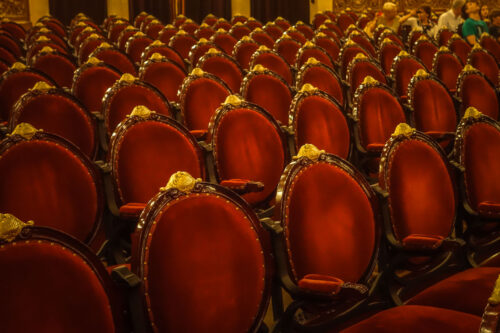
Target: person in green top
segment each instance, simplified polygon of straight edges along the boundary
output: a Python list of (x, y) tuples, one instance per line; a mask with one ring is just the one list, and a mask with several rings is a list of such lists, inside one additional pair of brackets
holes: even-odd
[(483, 32), (488, 32), (488, 27), (486, 23), (480, 18), (480, 6), (476, 0), (468, 0), (462, 8), (462, 15), (465, 21), (462, 27), (462, 33), (465, 39), (472, 45), (478, 43), (480, 37)]

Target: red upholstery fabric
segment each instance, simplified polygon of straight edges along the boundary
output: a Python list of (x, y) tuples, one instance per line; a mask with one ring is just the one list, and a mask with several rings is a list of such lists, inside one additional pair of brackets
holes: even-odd
[(481, 204), (490, 203), (500, 203), (500, 156), (498, 156), (498, 150), (500, 147), (500, 132), (494, 127), (486, 123), (476, 123), (470, 127), (464, 134), (464, 159), (466, 171), (465, 173), (468, 199), (473, 209), (479, 210)]
[(423, 249), (436, 249), (441, 245), (444, 238), (441, 236), (429, 235), (425, 235), (413, 234), (406, 237), (402, 240), (402, 245), (407, 249), (414, 249), (418, 250)]
[(435, 68), (435, 72), (438, 77), (445, 85), (450, 91), (456, 91), (457, 79), (463, 67), (458, 58), (453, 54), (445, 53), (438, 56)]
[(344, 104), (344, 100), (342, 88), (341, 84), (337, 78), (330, 72), (325, 68), (318, 66), (312, 66), (305, 71), (302, 76), (302, 84), (309, 83), (315, 87), (327, 93), (337, 100), (341, 106)]
[(121, 32), (127, 27), (128, 23), (122, 23), (118, 24), (115, 24), (109, 29), (108, 34), (108, 38), (111, 42), (116, 43)]
[(11, 128), (14, 128), (18, 123), (25, 122), (30, 124), (47, 132), (59, 135), (71, 142), (81, 149), (83, 153), (92, 158), (94, 154), (96, 141), (94, 125), (88, 113), (79, 105), (73, 100), (63, 95), (55, 94), (42, 94), (30, 98), (16, 109), (14, 115), (11, 120)]
[(282, 34), (284, 30), (279, 26), (273, 23), (270, 22), (264, 26), (264, 31), (269, 35), (275, 40), (277, 40)]
[(361, 129), (360, 133), (362, 144), (365, 147), (371, 144), (379, 144), (384, 145), (391, 135), (398, 124), (406, 121), (402, 107), (394, 96), (389, 92), (380, 88), (373, 88), (365, 92), (361, 99), (359, 113), (360, 125)]
[(463, 64), (466, 64), (468, 55), (471, 49), (471, 47), (465, 40), (461, 39), (455, 39), (450, 41), (449, 45), (449, 49), (453, 52), (459, 57)]
[(351, 46), (343, 50), (341, 57), (341, 72), (342, 78), (345, 78), (347, 73), (347, 69), (352, 59), (359, 53), (361, 53), (368, 57), (369, 57), (369, 54), (360, 47), (355, 46)]
[(111, 68), (104, 66), (93, 66), (81, 72), (78, 80), (74, 82), (72, 89), (72, 93), (81, 101), (90, 112), (96, 111), (100, 112), (102, 107), (102, 100), (106, 90), (114, 84), (114, 82), (120, 78), (120, 74)]
[(196, 44), (196, 40), (194, 37), (187, 35), (176, 35), (170, 39), (169, 46), (176, 50), (181, 56), (184, 59), (188, 59), (189, 53), (190, 50), (192, 46)]
[(303, 65), (309, 58), (313, 57), (315, 58), (322, 63), (330, 67), (330, 68), (334, 68), (332, 61), (327, 54), (322, 49), (318, 48), (307, 48), (302, 50), (300, 54), (300, 58), (297, 59), (297, 67), (299, 67)]
[(389, 164), (389, 177), (388, 181), (389, 199), (391, 207), (391, 217), (395, 235), (401, 240), (410, 235), (416, 234), (432, 236), (441, 236), (445, 238), (450, 234), (454, 223), (456, 201), (452, 182), (446, 164), (436, 150), (423, 141), (415, 140), (408, 140), (399, 144), (395, 151), (391, 154)]
[(68, 50), (53, 42), (49, 41), (50, 42), (36, 42), (28, 51), (26, 55), (26, 59), (28, 64), (32, 62), (32, 61), (44, 47), (49, 47), (53, 49), (62, 54), (68, 55)]
[(496, 58), (497, 62), (500, 62), (500, 43), (493, 38), (491, 37), (483, 37), (480, 42), (482, 47), (487, 50)]
[(138, 219), (140, 216), (146, 205), (146, 203), (130, 203), (120, 206), (119, 210), (119, 214), (120, 218), (127, 219)]
[[(2, 273), (0, 277), (0, 291), (2, 298), (0, 305), (0, 320), (2, 324), (2, 332), (8, 333), (23, 332), (38, 332), (42, 333), (65, 332), (83, 333), (88, 332), (115, 332), (113, 318), (108, 298), (101, 282), (89, 265), (78, 255), (60, 245), (43, 241), (33, 242), (18, 242), (14, 245), (0, 248), (0, 264), (2, 268)], [(22, 313), (30, 313), (29, 317), (22, 319), (18, 316)]]
[(158, 40), (162, 41), (164, 43), (168, 44), (172, 36), (173, 36), (177, 33), (178, 29), (176, 28), (172, 28), (164, 27), (160, 32), (158, 38)]
[(160, 46), (156, 47), (149, 47), (146, 51), (143, 58), (145, 60), (149, 59), (154, 53), (158, 53), (164, 56), (168, 59), (178, 64), (181, 68), (186, 69), (186, 65), (185, 65), (183, 60), (177, 51), (167, 46)]
[(265, 276), (264, 259), (260, 243), (245, 214), (221, 197), (210, 195), (192, 195), (180, 199), (162, 212), (152, 233), (147, 259), (147, 290), (152, 311), (150, 317), (160, 332), (195, 332), (206, 333), (217, 332), (224, 333), (245, 332), (249, 331), (262, 303)]
[(24, 40), (25, 36), (26, 36), (26, 32), (23, 27), (14, 22), (5, 21), (1, 23), (0, 28), (5, 30), (11, 34), (12, 36), (18, 40)]
[(395, 88), (397, 94), (402, 97), (407, 96), (408, 89), (408, 85), (411, 79), (414, 75), (419, 69), (426, 69), (422, 65), (415, 60), (410, 58), (403, 58), (397, 63), (394, 78), (396, 83)]
[(231, 35), (237, 40), (239, 40), (243, 37), (249, 35), (251, 32), (250, 28), (247, 28), (249, 27), (242, 25), (244, 26), (233, 26), (233, 27), (230, 31)]
[(314, 291), (318, 291), (324, 293), (328, 293), (335, 294), (339, 292), (343, 283), (343, 281), (337, 278), (325, 275), (315, 274), (309, 274), (305, 276), (305, 277), (298, 281), (298, 286), (301, 288)]
[(188, 34), (193, 35), (194, 35), (194, 33), (199, 27), (199, 25), (197, 23), (193, 22), (184, 22), (180, 27), (180, 29), (186, 31)]
[(115, 67), (123, 73), (129, 73), (136, 76), (136, 70), (133, 64), (129, 58), (123, 53), (118, 50), (111, 49), (107, 49), (93, 54), (94, 56), (108, 64)]
[(338, 15), (337, 22), (338, 26), (345, 32), (345, 31), (351, 24), (355, 25), (356, 22), (354, 20), (349, 14), (345, 13)]
[(286, 233), (290, 256), (291, 265), (296, 279), (300, 280), (310, 274), (319, 274), (333, 277), (350, 282), (359, 282), (369, 265), (375, 248), (375, 223), (371, 204), (365, 193), (358, 183), (345, 171), (335, 166), (325, 163), (316, 163), (302, 170), (300, 174), (296, 176), (286, 200), (287, 206)]
[(191, 49), (189, 57), (193, 68), (197, 67), (198, 60), (203, 56), (204, 56), (209, 49), (215, 47), (213, 43), (206, 43), (202, 44), (198, 44)]
[(296, 110), (296, 120), (297, 124), (296, 131), (296, 149), (307, 143), (313, 144), (318, 148), (339, 156), (345, 159), (348, 157), (350, 145), (350, 134), (348, 124), (342, 112), (337, 106), (326, 99), (318, 96), (312, 96), (302, 99)]
[(433, 43), (429, 42), (421, 42), (416, 47), (414, 51), (416, 57), (420, 59), (427, 69), (428, 71), (432, 70), (432, 66), (435, 53), (439, 50), (438, 49)]
[(146, 34), (153, 39), (157, 39), (159, 35), (160, 31), (165, 27), (161, 24), (155, 23), (151, 23), (146, 27), (145, 32)]
[(3, 47), (0, 47), (0, 59), (6, 62), (9, 66), (13, 64), (16, 60), (15, 56), (7, 49)]
[(296, 30), (287, 30), (286, 33), (295, 40), (299, 42), (302, 46), (307, 40), (306, 38), (300, 31)]
[(133, 30), (129, 30), (125, 29), (120, 35), (118, 39), (118, 47), (120, 51), (125, 52), (126, 50), (126, 43), (131, 36), (135, 34), (135, 33), (139, 31), (137, 29)]
[(254, 52), (258, 49), (259, 45), (255, 43), (243, 43), (241, 46), (236, 49), (235, 50), (234, 56), (237, 61), (241, 67), (248, 70), (249, 68), (249, 64), (252, 56)]
[(439, 34), (438, 38), (438, 42), (439, 46), (443, 46), (447, 45), (449, 40), (453, 35), (453, 31), (447, 29), (443, 29)]
[(141, 61), (141, 57), (142, 53), (146, 47), (152, 43), (154, 41), (150, 38), (146, 37), (141, 37), (139, 38), (130, 38), (128, 42), (127, 43), (127, 53), (133, 62), (138, 63), (142, 62)]
[(222, 85), (215, 81), (208, 78), (199, 78), (192, 82), (185, 93), (184, 102), (182, 108), (184, 116), (184, 120), (187, 127), (191, 130), (207, 130), (211, 118), (215, 112), (215, 111), (225, 100), (230, 93), (230, 91)]
[(232, 26), (229, 22), (224, 19), (219, 19), (213, 26), (214, 30), (224, 29), (224, 30), (228, 31), (230, 30)]
[(266, 33), (262, 31), (260, 32), (256, 31), (258, 32), (253, 32), (251, 35), (252, 39), (260, 45), (264, 45), (271, 49), (273, 48), (274, 42), (273, 38)]
[(314, 31), (309, 25), (305, 24), (296, 24), (295, 26), (297, 30), (298, 30), (305, 36), (307, 40), (309, 40), (313, 39), (314, 35)]
[[(263, 191), (256, 193), (251, 193), (243, 195), (246, 201), (252, 204), (258, 203), (269, 197), (278, 184), (285, 162), (285, 158), (281, 139), (277, 130), (267, 118), (256, 111), (248, 109), (234, 109), (221, 119), (215, 134), (215, 153), (218, 172), (220, 180), (237, 179), (245, 179), (262, 182), (265, 187)], [(244, 137), (241, 133), (245, 133)]]
[(417, 129), (426, 132), (431, 131), (444, 133), (445, 132), (455, 132), (457, 121), (456, 114), (453, 101), (451, 97), (444, 87), (436, 81), (430, 79), (428, 80), (420, 80), (416, 85), (413, 92), (412, 105), (414, 109), (414, 116)]
[(290, 89), (282, 82), (278, 79), (270, 75), (264, 75), (255, 75), (247, 84), (246, 93), (244, 97), (249, 102), (254, 103), (262, 107), (272, 115), (280, 122), (284, 125), (288, 124), (288, 113), (292, 97)]
[(473, 106), (486, 115), (496, 120), (498, 119), (500, 106), (495, 90), (484, 78), (476, 74), (471, 74), (464, 78), (462, 82), (461, 92), (462, 106), (464, 110), (468, 107)]
[(352, 40), (357, 44), (367, 51), (368, 51), (371, 56), (374, 57), (376, 56), (376, 51), (374, 47), (368, 39), (367, 39), (361, 35), (351, 35), (351, 40)]
[(155, 87), (170, 101), (178, 102), (179, 100), (177, 92), (183, 81), (186, 76), (185, 72), (175, 64), (170, 62), (159, 62), (157, 63), (153, 63), (146, 68), (144, 70), (141, 74), (141, 79), (149, 83)]
[(238, 93), (240, 89), (241, 82), (243, 78), (243, 74), (240, 68), (232, 61), (223, 57), (214, 56), (204, 59), (202, 59), (199, 65), (204, 71), (211, 73), (223, 80), (229, 87), (234, 93)]
[(87, 61), (87, 60), (89, 56), (98, 46), (104, 42), (104, 39), (92, 39), (88, 38), (83, 44), (79, 51), (78, 56), (78, 60), (80, 64), (82, 64)]
[(291, 39), (285, 39), (276, 44), (276, 50), (290, 65), (294, 65), (296, 60), (296, 57), (297, 53), (301, 47), (301, 45), (297, 42)]
[(406, 304), (417, 305), (423, 305), (434, 306), (481, 316), (494, 287), (496, 279), (500, 273), (500, 268), (496, 267), (480, 267), (469, 269), (453, 275), (435, 284), (421, 292), (409, 300)]
[(44, 76), (31, 72), (17, 72), (19, 73), (14, 73), (3, 78), (0, 83), (0, 118), (7, 121), (10, 117), (11, 109), (19, 97), (34, 86), (37, 82), (42, 81), (51, 84)]
[(340, 48), (337, 43), (333, 40), (329, 38), (316, 38), (314, 43), (318, 46), (323, 48), (329, 54), (331, 58), (334, 62), (338, 59), (340, 51)]
[(158, 192), (159, 188), (166, 185), (171, 175), (178, 171), (185, 171), (197, 178), (203, 177), (196, 149), (186, 136), (168, 124), (150, 121), (146, 121), (136, 124), (127, 130), (126, 134), (122, 137), (116, 150), (117, 162), (117, 180), (122, 202), (127, 203), (133, 202), (138, 203), (146, 203)]
[(71, 60), (63, 56), (54, 54), (48, 54), (36, 57), (32, 67), (39, 70), (43, 72), (49, 76), (61, 87), (71, 87), (73, 79), (73, 74), (77, 67), (71, 62)]
[(397, 333), (401, 332), (414, 333), (419, 333), (423, 332), (430, 333), (453, 332), (460, 333), (468, 333), (478, 331), (481, 323), (481, 317), (476, 316), (456, 311), (431, 307), (406, 305), (408, 306), (400, 306), (383, 311), (359, 323), (341, 331), (343, 333), (363, 333), (367, 332), (380, 333)]
[(0, 62), (0, 75), (1, 75), (9, 69), (9, 65), (3, 61), (1, 59)]
[(14, 39), (8, 35), (4, 33), (0, 35), (0, 46), (4, 47), (6, 48), (18, 58), (22, 56), (22, 51), (20, 47)]
[(479, 52), (477, 51), (470, 54), (470, 58), (469, 60), (471, 65), (476, 68), (480, 71), (492, 82), (494, 86), (498, 86), (499, 82), (498, 80), (499, 74), (499, 68), (497, 64), (497, 60), (491, 55), (485, 52)]
[(394, 58), (398, 55), (401, 50), (401, 49), (398, 45), (392, 44), (387, 44), (381, 48), (380, 53), (380, 62), (383, 69), (386, 74), (389, 75), (391, 70), (392, 65)]
[(211, 37), (212, 41), (227, 54), (231, 55), (234, 47), (237, 42), (237, 39), (227, 33), (219, 33)]
[(0, 211), (10, 213), (24, 221), (34, 220), (36, 225), (53, 227), (68, 233), (81, 241), (85, 241), (94, 227), (98, 211), (97, 205), (98, 201), (96, 185), (84, 164), (78, 158), (56, 143), (40, 141), (31, 141), (17, 144), (1, 155), (0, 164), (0, 172), (2, 179), (0, 186)]
[(111, 95), (111, 100), (109, 103), (108, 110), (106, 114), (108, 135), (110, 134), (125, 117), (132, 112), (133, 108), (138, 105), (144, 105), (149, 109), (158, 113), (170, 116), (170, 111), (168, 106), (160, 96), (160, 95), (149, 89), (143, 86), (135, 85), (131, 85), (120, 88), (115, 94)]
[(382, 83), (387, 83), (385, 76), (374, 64), (368, 61), (362, 61), (357, 63), (352, 69), (350, 79), (350, 88), (352, 92), (355, 92), (356, 90), (363, 81), (366, 76), (370, 76)]
[(293, 76), (291, 70), (289, 66), (283, 58), (278, 55), (274, 53), (268, 52), (264, 52), (266, 53), (261, 53), (258, 57), (254, 59), (253, 64), (259, 64), (281, 76), (290, 86), (293, 81)]

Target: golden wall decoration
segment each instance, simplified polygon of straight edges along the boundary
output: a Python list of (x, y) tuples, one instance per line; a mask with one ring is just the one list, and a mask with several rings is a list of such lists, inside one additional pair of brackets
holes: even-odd
[(0, 16), (8, 18), (17, 21), (29, 21), (29, 0), (0, 0)]

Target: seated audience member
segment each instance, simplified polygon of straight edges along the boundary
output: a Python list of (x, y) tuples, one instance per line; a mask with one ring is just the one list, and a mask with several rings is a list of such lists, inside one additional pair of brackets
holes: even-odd
[(480, 8), (476, 0), (468, 0), (462, 9), (462, 16), (465, 21), (462, 27), (462, 34), (469, 44), (473, 45), (478, 42), (480, 37), (483, 32), (489, 32), (487, 24), (481, 20), (480, 15)]
[(415, 30), (424, 32), (426, 34), (430, 37), (434, 37), (437, 31), (437, 27), (435, 23), (431, 21), (431, 7), (425, 5), (419, 7), (418, 10), (413, 10), (411, 13), (412, 15), (417, 14), (417, 17), (411, 17), (403, 24), (411, 26), (411, 31)]
[(480, 16), (481, 20), (485, 21), (487, 24), (488, 26), (490, 23), (489, 14), (489, 10), (488, 5), (484, 4), (480, 6)]
[(461, 15), (462, 8), (466, 2), (463, 0), (454, 0), (452, 4), (451, 9), (444, 13), (440, 15), (437, 26), (436, 31), (440, 29), (445, 26), (452, 31), (456, 32), (460, 24), (463, 23), (463, 19)]
[(491, 12), (490, 18), (491, 24), (489, 31), (490, 35), (494, 38), (500, 43), (500, 9), (496, 9)]
[(396, 32), (398, 32), (399, 26), (414, 14), (410, 13), (402, 17), (397, 15), (397, 5), (391, 2), (385, 2), (382, 8), (382, 15), (374, 17), (376, 18), (368, 23), (365, 30), (370, 36), (378, 25), (383, 25), (391, 29)]

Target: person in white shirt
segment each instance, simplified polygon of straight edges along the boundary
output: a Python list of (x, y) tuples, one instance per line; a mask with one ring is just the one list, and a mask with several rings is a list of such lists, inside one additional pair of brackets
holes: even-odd
[(457, 31), (459, 24), (464, 22), (461, 16), (461, 12), (463, 5), (464, 7), (465, 1), (463, 0), (454, 0), (451, 9), (441, 15), (439, 18), (436, 30), (437, 31), (446, 25), (451, 31)]

